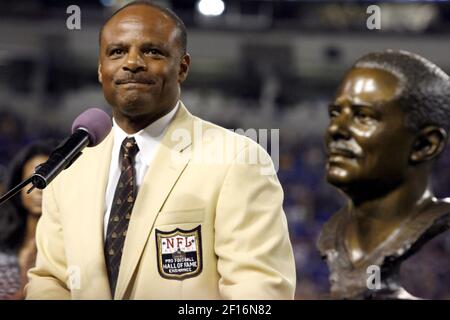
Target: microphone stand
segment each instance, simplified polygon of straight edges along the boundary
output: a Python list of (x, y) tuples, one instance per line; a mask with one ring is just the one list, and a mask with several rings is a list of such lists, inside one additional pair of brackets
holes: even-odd
[[(1, 205), (8, 200), (18, 193), (19, 191), (32, 182), (34, 175), (28, 178), (9, 191), (0, 198), (0, 205)], [(33, 186), (27, 191), (28, 195), (35, 187)]]

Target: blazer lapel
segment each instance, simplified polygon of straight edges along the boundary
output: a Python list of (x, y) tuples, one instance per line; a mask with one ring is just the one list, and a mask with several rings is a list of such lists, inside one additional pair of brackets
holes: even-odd
[[(193, 118), (180, 101), (180, 107), (168, 128), (162, 140), (156, 155), (147, 172), (138, 194), (129, 225), (125, 241), (122, 258), (115, 295), (114, 299), (123, 299), (135, 269), (138, 263), (159, 212), (173, 187), (184, 170), (190, 159), (188, 148), (191, 144), (192, 134)], [(188, 139), (179, 143), (180, 135), (189, 135)]]
[(102, 144), (97, 147), (90, 156), (94, 159), (88, 163), (90, 164), (86, 171), (86, 175), (90, 182), (84, 187), (82, 199), (84, 210), (84, 218), (83, 224), (85, 236), (83, 237), (84, 245), (82, 254), (85, 258), (84, 272), (89, 275), (90, 283), (86, 283), (86, 297), (82, 294), (84, 298), (90, 299), (94, 298), (99, 299), (110, 299), (111, 295), (104, 257), (104, 244), (103, 225), (105, 209), (105, 197), (109, 174), (109, 170), (111, 159), (111, 152), (113, 144), (113, 134), (111, 132)]

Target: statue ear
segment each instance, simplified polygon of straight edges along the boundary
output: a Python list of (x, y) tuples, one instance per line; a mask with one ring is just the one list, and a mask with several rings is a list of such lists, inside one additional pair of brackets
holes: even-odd
[(430, 160), (434, 158), (440, 154), (443, 150), (447, 142), (447, 132), (442, 128), (434, 126), (428, 126), (420, 130), (415, 139), (413, 143), (413, 149), (410, 158), (411, 162), (417, 163)]

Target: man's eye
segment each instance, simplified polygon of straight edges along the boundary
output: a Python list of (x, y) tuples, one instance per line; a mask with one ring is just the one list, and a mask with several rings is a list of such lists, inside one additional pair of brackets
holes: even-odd
[(123, 54), (125, 52), (121, 49), (114, 49), (110, 51), (110, 55), (113, 56), (119, 56)]
[(146, 49), (142, 52), (144, 52), (144, 54), (151, 55), (161, 55), (161, 51), (160, 51), (157, 49)]

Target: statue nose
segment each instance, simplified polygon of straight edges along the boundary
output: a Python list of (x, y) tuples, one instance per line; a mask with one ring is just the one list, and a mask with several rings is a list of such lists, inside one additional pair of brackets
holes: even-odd
[(343, 139), (349, 139), (350, 137), (349, 123), (350, 119), (349, 118), (346, 114), (342, 113), (341, 114), (333, 118), (330, 123), (327, 130), (327, 133), (330, 138), (334, 140)]

